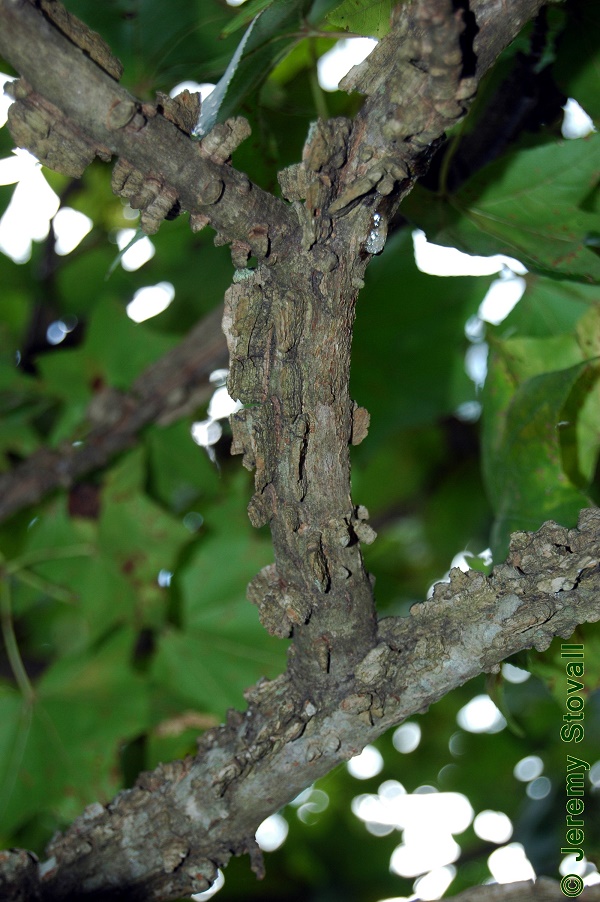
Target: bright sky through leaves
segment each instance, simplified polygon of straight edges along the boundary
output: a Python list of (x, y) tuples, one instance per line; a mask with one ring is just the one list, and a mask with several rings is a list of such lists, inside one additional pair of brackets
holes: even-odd
[(371, 745), (367, 745), (360, 754), (354, 757), (348, 761), (347, 766), (348, 772), (357, 779), (368, 779), (380, 773), (383, 768), (384, 764), (383, 758), (378, 749)]
[[(121, 258), (120, 263), (124, 270), (130, 272), (136, 271), (153, 257), (155, 253), (155, 247), (151, 240), (146, 236), (137, 241), (125, 252)], [(136, 232), (136, 229), (120, 229), (116, 235), (116, 240), (119, 250), (122, 251), (132, 240)]]
[(344, 78), (351, 68), (364, 60), (372, 51), (378, 42), (372, 38), (349, 38), (338, 41), (336, 45), (319, 59), (317, 64), (319, 84), (325, 91), (334, 91), (338, 89), (339, 82)]
[(147, 286), (136, 291), (132, 300), (127, 306), (127, 315), (135, 322), (142, 322), (166, 310), (172, 301), (175, 295), (175, 290), (173, 285), (168, 282), (161, 282), (152, 286)]

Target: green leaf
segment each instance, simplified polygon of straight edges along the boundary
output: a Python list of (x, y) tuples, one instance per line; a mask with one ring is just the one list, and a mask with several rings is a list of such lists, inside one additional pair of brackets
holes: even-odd
[[(52, 400), (39, 395), (39, 381), (24, 374), (18, 367), (15, 360), (0, 359), (0, 418), (2, 422), (0, 433), (0, 456), (5, 459), (0, 464), (0, 470), (10, 467), (10, 453), (25, 457), (36, 449), (41, 440), (35, 425), (36, 418), (42, 415), (54, 404)], [(3, 335), (0, 325), (0, 353), (2, 353)], [(9, 347), (13, 343), (10, 339), (7, 343)]]
[(528, 272), (524, 277), (526, 282), (526, 289), (521, 299), (502, 323), (498, 331), (502, 335), (509, 335), (539, 337), (547, 337), (573, 332), (576, 324), (591, 304), (598, 302), (598, 290), (596, 286), (566, 280), (560, 281)]
[(81, 652), (119, 624), (135, 624), (139, 618), (134, 585), (120, 570), (110, 547), (105, 550), (98, 544), (98, 527), (96, 522), (69, 516), (65, 497), (47, 504), (41, 515), (27, 532), (25, 544), (19, 555), (6, 563), (12, 577), (13, 609), (27, 635), (27, 651), (37, 659), (46, 660), (54, 656)]
[(228, 636), (217, 629), (190, 630), (185, 633), (173, 630), (162, 635), (152, 669), (153, 678), (172, 691), (188, 705), (192, 704), (201, 711), (212, 712), (222, 718), (228, 707), (242, 707), (244, 689), (256, 682), (260, 676), (274, 677), (284, 666), (284, 645), (267, 635), (257, 623), (255, 629), (244, 629), (244, 623), (240, 622), (237, 634)]
[[(11, 414), (2, 416), (2, 428), (0, 434), (0, 451), (3, 457), (9, 454), (25, 458), (36, 450), (40, 443), (40, 438), (30, 423), (37, 410), (31, 406), (27, 406)], [(8, 469), (10, 465), (1, 465), (0, 469)]]
[[(12, 824), (7, 817), (7, 809), (18, 785), (19, 776), (30, 733), (32, 714), (30, 706), (26, 704), (17, 691), (10, 687), (0, 685), (0, 723), (3, 727), (0, 731), (0, 840), (4, 846), (13, 828), (19, 821), (18, 812), (14, 812)], [(31, 810), (35, 812), (36, 806), (31, 804)]]
[(54, 351), (50, 354), (41, 355), (37, 363), (37, 367), (42, 380), (42, 389), (46, 394), (69, 403), (77, 407), (79, 411), (83, 410), (91, 397), (91, 382), (98, 374), (98, 365), (96, 359), (92, 357), (82, 348), (75, 349), (62, 349)]
[(165, 615), (165, 589), (158, 585), (158, 575), (161, 570), (173, 571), (179, 554), (192, 538), (182, 522), (150, 501), (143, 489), (145, 478), (145, 456), (142, 448), (128, 455), (111, 471), (102, 495), (98, 537), (103, 553), (112, 557), (115, 566), (135, 590), (139, 616), (145, 625), (162, 623)]
[[(486, 413), (488, 418), (502, 418), (511, 402), (510, 382), (514, 392), (532, 377), (574, 367), (580, 371), (564, 401), (559, 417), (560, 427), (556, 432), (561, 453), (561, 467), (573, 485), (587, 494), (593, 481), (600, 445), (600, 432), (598, 425), (600, 414), (600, 387), (598, 383), (598, 366), (595, 362), (585, 367), (586, 361), (595, 361), (600, 355), (600, 310), (597, 304), (581, 302), (581, 295), (592, 297), (594, 293), (586, 286), (541, 279), (542, 301), (554, 303), (557, 299), (567, 309), (562, 311), (571, 322), (569, 332), (541, 338), (525, 336), (498, 340), (497, 335), (502, 333), (513, 334), (518, 317), (511, 323), (509, 318), (489, 335), (491, 345), (495, 352), (488, 380), (498, 380), (490, 395), (486, 395)], [(534, 290), (531, 297), (527, 291), (514, 312), (518, 314), (519, 306), (523, 305), (523, 320), (526, 324), (532, 312), (530, 304), (542, 318), (545, 311), (534, 281)], [(507, 380), (507, 393), (504, 397), (504, 405), (494, 402), (494, 391), (499, 391), (503, 373)], [(575, 326), (572, 321), (574, 314), (585, 311)], [(569, 289), (575, 288), (575, 301), (571, 292), (562, 290), (565, 286)], [(556, 298), (552, 293), (553, 285), (556, 289)]]
[(587, 242), (598, 229), (598, 215), (584, 207), (588, 196), (596, 187), (599, 175), (600, 134), (596, 133), (585, 138), (549, 143), (513, 152), (486, 167), (469, 180), (456, 194), (444, 198), (419, 188), (412, 192), (402, 206), (403, 213), (425, 230), (429, 240), (476, 254), (503, 253), (517, 258), (529, 268), (557, 276), (600, 283), (600, 256)]
[(267, 537), (250, 528), (243, 503), (249, 488), (246, 474), (238, 472), (235, 480), (230, 480), (227, 492), (204, 510), (206, 526), (174, 577), (174, 590), (180, 600), (180, 621), (183, 632), (170, 631), (160, 638), (153, 671), (154, 678), (189, 702), (222, 716), (227, 706), (240, 706), (244, 686), (252, 684), (262, 675), (273, 676), (284, 667), (286, 643), (269, 636), (260, 623), (257, 609), (245, 599), (245, 587), (261, 568), (272, 560), (272, 550)]
[(58, 661), (47, 670), (36, 686), (36, 698), (30, 712), (23, 703), (17, 704), (14, 692), (0, 694), (3, 729), (11, 750), (6, 757), (0, 792), (0, 822), (6, 833), (42, 812), (51, 812), (55, 818), (70, 819), (81, 813), (82, 808), (93, 801), (108, 801), (121, 786), (118, 764), (119, 747), (124, 740), (134, 736), (146, 727), (148, 719), (148, 699), (144, 683), (128, 665), (135, 636), (130, 631), (119, 631), (94, 655), (83, 654)]
[(204, 137), (214, 126), (231, 82), (235, 74), (253, 32), (258, 23), (264, 9), (252, 20), (229, 63), (225, 72), (207, 99), (202, 103), (199, 121), (192, 131), (193, 136)]
[(372, 262), (367, 273), (365, 287), (358, 302), (354, 339), (351, 385), (353, 397), (372, 414), (368, 445), (373, 449), (379, 438), (403, 428), (421, 425), (454, 412), (461, 403), (475, 399), (475, 387), (465, 372), (464, 356), (469, 344), (464, 333), (465, 323), (478, 309), (491, 282), (491, 277), (463, 277), (443, 278), (423, 273), (416, 268), (410, 231), (404, 230), (388, 242), (384, 253)]
[(563, 410), (563, 426), (561, 430), (561, 445), (564, 469), (573, 483), (586, 491), (590, 488), (595, 475), (600, 447), (600, 368), (597, 364), (586, 367), (575, 384)]
[(301, 0), (279, 0), (263, 8), (252, 21), (229, 63), (219, 83), (202, 107), (197, 135), (205, 134), (215, 124), (240, 111), (240, 106), (249, 95), (254, 94), (276, 65), (297, 42), (299, 33), (303, 29), (302, 15), (304, 4)]
[[(227, 24), (222, 32), (222, 37), (228, 37), (236, 31), (250, 24), (251, 20), (266, 8), (278, 5), (281, 6), (281, 0), (251, 0), (244, 4), (241, 10), (232, 21)], [(312, 25), (316, 25), (328, 16), (329, 12), (339, 6), (343, 0), (315, 0), (311, 3), (306, 0), (288, 0), (288, 4), (294, 3), (299, 13), (304, 14), (306, 10), (306, 18)]]
[(161, 334), (142, 324), (134, 323), (127, 315), (123, 307), (115, 302), (107, 301), (96, 307), (91, 316), (84, 349), (91, 359), (97, 361), (106, 382), (115, 388), (128, 389), (133, 381), (151, 364), (173, 347), (178, 339), (174, 336)]
[(489, 338), (490, 346), (502, 359), (505, 370), (509, 374), (515, 388), (531, 377), (574, 366), (582, 362), (583, 358), (580, 347), (574, 335), (568, 334), (554, 336), (542, 339), (526, 337), (510, 338), (498, 341), (494, 338), (494, 333), (490, 330)]
[(146, 440), (149, 451), (149, 489), (152, 495), (176, 514), (186, 512), (193, 503), (203, 509), (207, 499), (213, 498), (219, 488), (219, 472), (215, 464), (211, 462), (205, 449), (199, 447), (191, 438), (189, 421), (184, 420), (166, 427), (154, 427), (148, 430)]
[(129, 389), (133, 381), (152, 363), (173, 347), (177, 340), (176, 336), (160, 334), (152, 329), (131, 321), (122, 306), (111, 300), (106, 300), (94, 308), (91, 314), (84, 343), (81, 347), (56, 350), (39, 358), (37, 364), (42, 380), (40, 387), (44, 395), (63, 402), (50, 435), (50, 443), (54, 445), (74, 435), (85, 420), (85, 413), (95, 388), (107, 385), (123, 390)]
[[(221, 33), (222, 37), (228, 37), (241, 28), (249, 26), (253, 19), (261, 13), (266, 8), (274, 4), (277, 0), (251, 0), (244, 4), (241, 11), (225, 27)], [(299, 0), (298, 5), (299, 7), (303, 0)]]
[(167, 6), (162, 0), (144, 0), (140, 2), (98, 3), (94, 0), (67, 0), (66, 6), (76, 15), (101, 34), (124, 65), (124, 80), (137, 96), (142, 92), (149, 92), (149, 86), (168, 91), (185, 78), (209, 79), (202, 72), (203, 67), (212, 67), (216, 58), (229, 50), (220, 46), (219, 35), (231, 16), (231, 10), (218, 0), (201, 0), (197, 3), (186, 0), (171, 0)]
[(495, 560), (502, 559), (506, 552), (510, 533), (516, 530), (535, 530), (546, 520), (553, 519), (565, 525), (575, 525), (580, 509), (591, 504), (590, 498), (570, 481), (563, 469), (560, 434), (563, 408), (584, 367), (581, 363), (563, 370), (548, 372), (526, 379), (516, 389), (510, 363), (504, 355), (498, 354), (493, 361), (486, 382), (484, 401), (483, 462), (486, 486), (496, 514), (492, 551)]
[[(543, 680), (552, 694), (561, 711), (565, 711), (565, 702), (567, 697), (567, 683), (566, 666), (569, 660), (562, 656), (562, 646), (567, 638), (570, 643), (583, 644), (585, 651), (584, 669), (586, 674), (580, 679), (584, 683), (586, 700), (591, 701), (592, 694), (600, 687), (600, 633), (590, 624), (582, 624), (573, 637), (556, 638), (545, 653), (529, 654), (528, 669)], [(584, 720), (585, 730), (585, 740), (584, 747), (594, 747), (593, 732), (597, 732), (591, 718)]]
[(390, 20), (392, 4), (392, 0), (342, 0), (344, 1), (326, 16), (327, 20), (330, 25), (350, 32), (354, 34), (377, 38), (382, 38), (387, 34), (390, 28)]

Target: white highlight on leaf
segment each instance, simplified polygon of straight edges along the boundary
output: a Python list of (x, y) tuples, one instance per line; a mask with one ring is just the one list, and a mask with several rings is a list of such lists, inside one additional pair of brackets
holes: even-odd
[(440, 868), (436, 868), (415, 881), (413, 888), (419, 900), (435, 900), (440, 899), (450, 885), (456, 874), (456, 868), (452, 865), (447, 865)]
[(4, 87), (7, 82), (11, 82), (16, 80), (16, 76), (11, 76), (4, 72), (0, 72), (0, 127), (4, 126), (7, 120), (8, 110), (13, 101), (8, 95), (4, 93)]
[(243, 407), (242, 402), (232, 399), (229, 395), (225, 386), (220, 386), (215, 391), (210, 401), (208, 409), (208, 416), (214, 420), (223, 419), (228, 417)]
[(454, 411), (454, 415), (459, 421), (466, 422), (477, 422), (481, 416), (482, 408), (481, 403), (475, 400), (472, 400), (461, 403)]
[(0, 184), (16, 184), (11, 200), (0, 221), (0, 251), (17, 263), (26, 263), (30, 259), (32, 242), (45, 240), (49, 233), (50, 221), (56, 214), (60, 204), (59, 198), (49, 185), (41, 171), (41, 165), (33, 155), (22, 149), (15, 149), (12, 156), (0, 160)]
[(585, 855), (578, 861), (575, 854), (565, 856), (559, 866), (559, 873), (564, 876), (568, 874), (576, 874), (582, 877), (585, 886), (595, 885), (600, 883), (600, 876), (594, 864), (588, 861)]
[(528, 784), (526, 789), (526, 793), (528, 797), (534, 800), (538, 800), (547, 797), (550, 793), (552, 788), (552, 784), (549, 778), (545, 776), (542, 776), (535, 779)]
[(81, 212), (68, 207), (61, 207), (52, 220), (55, 237), (55, 253), (60, 256), (66, 256), (74, 250), (93, 227), (93, 221), (87, 216)]
[(526, 288), (526, 280), (508, 268), (503, 268), (500, 273), (499, 278), (492, 283), (479, 308), (478, 315), (480, 319), (494, 325), (499, 325), (509, 314), (521, 298)]
[(165, 569), (161, 569), (158, 574), (157, 578), (157, 582), (159, 586), (165, 588), (170, 586), (173, 575), (173, 572)]
[[(436, 831), (434, 836), (421, 836), (421, 842), (403, 843), (395, 848), (390, 859), (390, 870), (400, 876), (407, 877), (416, 877), (435, 868), (445, 866), (457, 860), (460, 854), (461, 849), (450, 833), (440, 833)], [(432, 846), (428, 848), (430, 841)]]
[(282, 815), (277, 813), (266, 818), (260, 825), (257, 830), (255, 835), (256, 841), (262, 851), (269, 852), (274, 851), (282, 845), (285, 841), (289, 831), (289, 827), (288, 823)]
[[(136, 241), (122, 256), (120, 260), (120, 264), (125, 271), (132, 272), (137, 270), (154, 256), (155, 252), (155, 246), (149, 238), (145, 236)], [(136, 229), (122, 229), (117, 232), (116, 238), (117, 246), (121, 252), (132, 240), (136, 233)]]
[(472, 733), (494, 733), (499, 732), (506, 727), (506, 720), (489, 696), (485, 694), (481, 694), (470, 700), (458, 713), (456, 719), (461, 728)]
[(191, 434), (194, 441), (201, 446), (207, 448), (217, 443), (221, 437), (222, 433), (222, 428), (219, 422), (210, 418), (205, 420), (194, 422), (191, 427)]
[(494, 851), (488, 858), (487, 863), (491, 873), (497, 883), (509, 883), (527, 880), (534, 880), (536, 876), (533, 868), (526, 856), (524, 848), (520, 843), (512, 843)]
[(480, 342), (468, 348), (465, 354), (465, 370), (477, 388), (481, 388), (484, 384), (487, 373), (487, 361), (489, 353), (489, 348), (486, 342)]
[(567, 139), (575, 139), (580, 137), (584, 137), (595, 131), (592, 119), (575, 99), (569, 98), (563, 107), (564, 115), (561, 131), (563, 137)]
[(359, 755), (355, 756), (348, 761), (347, 766), (349, 773), (357, 779), (368, 779), (380, 773), (383, 768), (384, 764), (383, 758), (378, 749), (371, 745), (367, 745)]
[(138, 323), (142, 322), (159, 314), (168, 308), (175, 296), (175, 290), (173, 285), (169, 282), (161, 282), (153, 286), (147, 286), (136, 291), (132, 300), (127, 306), (126, 311), (129, 318)]
[(516, 684), (522, 683), (526, 681), (531, 677), (531, 673), (506, 661), (501, 667), (503, 677), (509, 682)]
[(209, 377), (209, 382), (219, 388), (226, 385), (229, 372), (229, 370), (225, 368), (221, 368), (216, 370), (212, 371)]
[(190, 80), (186, 80), (179, 83), (170, 90), (169, 96), (173, 98), (179, 94), (186, 90), (192, 93), (200, 93), (202, 101), (205, 101), (210, 95), (215, 88), (215, 84), (204, 82), (200, 83)]
[(228, 369), (219, 369), (212, 372), (209, 377), (209, 381), (216, 387), (209, 404), (207, 414), (207, 419), (192, 424), (191, 433), (194, 441), (205, 448), (211, 461), (216, 464), (216, 455), (213, 447), (220, 439), (223, 431), (219, 420), (226, 419), (232, 414), (243, 408), (243, 404), (238, 400), (232, 399), (227, 390), (226, 385), (228, 373)]
[(329, 804), (329, 797), (326, 792), (315, 788), (311, 786), (302, 792), (288, 804), (297, 808), (297, 816), (300, 821), (309, 825), (317, 822), (319, 814), (326, 810)]
[(339, 83), (354, 66), (364, 61), (378, 43), (376, 39), (361, 37), (359, 38), (348, 38), (338, 41), (335, 46), (328, 51), (318, 60), (317, 65), (318, 80), (321, 88), (327, 91), (337, 91)]
[(182, 523), (190, 532), (195, 533), (201, 528), (204, 522), (204, 517), (198, 511), (189, 511), (183, 518)]
[(417, 749), (420, 743), (421, 737), (421, 729), (418, 723), (412, 722), (406, 722), (398, 727), (393, 733), (392, 740), (394, 747), (399, 753), (407, 754)]
[(49, 344), (56, 345), (62, 342), (66, 337), (76, 326), (78, 321), (76, 317), (68, 317), (64, 320), (58, 320), (51, 323), (46, 332), (46, 339)]
[(466, 254), (454, 248), (434, 244), (428, 241), (423, 230), (413, 230), (413, 240), (416, 264), (421, 271), (429, 274), (445, 276), (472, 275), (487, 275), (502, 271), (506, 267), (518, 274), (524, 274), (528, 271), (519, 260), (502, 255), (494, 255), (487, 257)]
[[(442, 832), (457, 834), (463, 832), (472, 822), (474, 811), (468, 799), (464, 794), (455, 792), (438, 792), (432, 788), (427, 792), (406, 793), (404, 787), (396, 781), (385, 781), (379, 789), (378, 794), (365, 794), (357, 796), (352, 800), (351, 807), (354, 814), (363, 821), (391, 824), (397, 828), (409, 831), (412, 839), (419, 835), (425, 835), (436, 826)], [(426, 867), (414, 874), (423, 873), (431, 867)]]
[(497, 843), (505, 843), (511, 838), (513, 831), (513, 826), (511, 820), (504, 812), (488, 810), (483, 810), (475, 818), (473, 824), (473, 828), (476, 835), (485, 841)]
[(523, 758), (516, 764), (513, 770), (513, 774), (518, 781), (528, 782), (537, 778), (542, 774), (544, 767), (542, 759), (536, 755), (531, 755)]

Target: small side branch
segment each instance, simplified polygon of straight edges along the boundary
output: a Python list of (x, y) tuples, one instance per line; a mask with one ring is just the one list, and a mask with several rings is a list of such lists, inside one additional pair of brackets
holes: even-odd
[(208, 381), (211, 371), (227, 366), (227, 352), (220, 325), (223, 308), (218, 308), (202, 319), (178, 345), (140, 375), (129, 393), (121, 393), (109, 388), (101, 390), (94, 398), (87, 413), (88, 430), (83, 435), (78, 431), (78, 442), (69, 439), (56, 448), (41, 448), (12, 470), (0, 475), (0, 522), (28, 506), (37, 503), (53, 490), (70, 488), (85, 475), (106, 465), (114, 456), (133, 445), (142, 429), (154, 422), (165, 425), (190, 413), (209, 397), (210, 389)]
[(113, 183), (115, 191), (129, 196), (134, 207), (151, 208), (143, 225), (152, 232), (176, 204), (204, 225), (209, 223), (229, 241), (236, 239), (246, 241), (256, 223), (269, 223), (272, 252), (295, 225), (284, 203), (251, 183), (246, 175), (237, 171), (225, 160), (249, 132), (247, 122), (237, 119), (216, 127), (203, 142), (194, 141), (185, 131), (186, 110), (177, 110), (160, 96), (155, 104), (144, 104), (117, 83), (113, 56), (90, 54), (90, 40), (94, 48), (100, 39), (87, 29), (84, 40), (74, 33), (65, 34), (60, 27), (32, 3), (0, 0), (0, 53), (23, 76), (12, 90), (15, 101), (8, 118), (16, 140), (49, 166), (77, 178), (97, 154), (106, 161), (115, 155), (120, 159)]

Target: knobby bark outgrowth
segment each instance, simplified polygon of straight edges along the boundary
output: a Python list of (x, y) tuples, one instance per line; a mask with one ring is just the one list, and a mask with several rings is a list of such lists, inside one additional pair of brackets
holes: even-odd
[[(234, 450), (255, 473), (255, 492), (248, 507), (252, 524), (272, 527), (275, 562), (257, 575), (247, 590), (269, 632), (293, 638), (287, 673), (247, 690), (248, 711), (229, 713), (226, 724), (201, 736), (197, 756), (157, 768), (107, 805), (92, 804), (64, 835), (54, 838), (41, 865), (24, 850), (0, 856), (0, 882), (14, 899), (168, 899), (206, 889), (231, 855), (248, 851), (257, 874), (263, 867), (253, 836), (259, 823), (314, 781), (388, 729), (482, 671), (495, 671), (505, 657), (527, 647), (546, 648), (555, 635), (569, 636), (580, 622), (600, 620), (600, 511), (583, 511), (578, 530), (547, 524), (537, 533), (514, 535), (509, 560), (488, 577), (457, 572), (408, 618), (376, 620), (371, 581), (363, 566), (359, 543), (375, 539), (365, 509), (350, 498), (349, 445), (366, 437), (369, 416), (348, 395), (350, 348), (355, 304), (369, 260), (384, 247), (386, 221), (421, 173), (443, 131), (465, 114), (483, 73), (541, 4), (541, 0), (515, 0), (511, 4), (476, 0), (469, 6), (447, 0), (418, 0), (397, 6), (392, 29), (369, 59), (346, 78), (346, 87), (361, 91), (367, 99), (356, 120), (318, 121), (309, 134), (301, 162), (279, 174), (285, 202), (262, 191), (229, 164), (230, 154), (249, 131), (243, 119), (227, 120), (198, 143), (189, 137), (197, 108), (189, 94), (174, 102), (160, 94), (155, 104), (140, 103), (118, 84), (120, 66), (97, 36), (63, 13), (56, 0), (0, 0), (0, 52), (20, 73), (9, 118), (14, 138), (50, 166), (77, 177), (97, 154), (105, 160), (117, 155), (112, 187), (142, 211), (142, 224), (150, 233), (173, 208), (189, 211), (192, 229), (212, 225), (219, 243), (230, 242), (236, 274), (226, 295), (223, 325), (230, 352), (229, 392), (245, 404), (233, 420)], [(255, 270), (245, 268), (251, 254), (259, 260)]]

